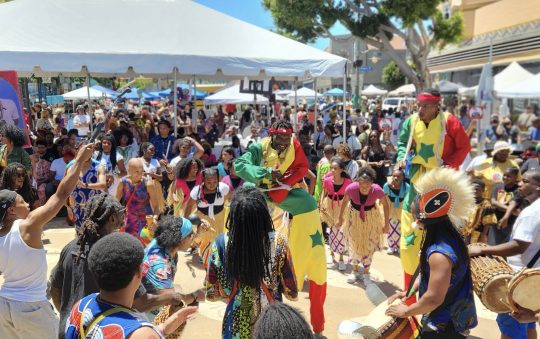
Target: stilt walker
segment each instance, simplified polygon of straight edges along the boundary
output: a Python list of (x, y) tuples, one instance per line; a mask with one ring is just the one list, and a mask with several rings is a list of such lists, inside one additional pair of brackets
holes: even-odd
[(292, 136), (293, 132), (292, 126), (288, 121), (280, 120), (273, 124), (269, 130), (270, 137), (264, 139), (259, 143), (250, 145), (246, 153), (236, 160), (234, 166), (237, 175), (249, 183), (255, 184), (265, 192), (266, 198), (293, 217), (288, 232), (288, 238), (299, 290), (302, 289), (305, 275), (309, 280), (309, 290), (311, 323), (316, 334), (321, 333), (324, 329), (324, 312), (323, 308), (326, 295), (326, 255), (320, 218), (316, 201), (308, 192), (299, 186), (308, 170), (308, 161), (298, 140)]
[(459, 120), (448, 112), (442, 112), (440, 107), (441, 99), (440, 93), (435, 90), (426, 90), (417, 96), (419, 110), (405, 121), (401, 129), (398, 144), (398, 154), (397, 159), (400, 166), (410, 180), (410, 188), (404, 198), (401, 220), (401, 237), (400, 246), (401, 260), (405, 275), (405, 286), (408, 286), (414, 272), (419, 262), (419, 253), (422, 231), (411, 228), (413, 222), (411, 212), (411, 205), (416, 196), (415, 184), (423, 174), (430, 170), (444, 166), (458, 169), (470, 150), (469, 138)]

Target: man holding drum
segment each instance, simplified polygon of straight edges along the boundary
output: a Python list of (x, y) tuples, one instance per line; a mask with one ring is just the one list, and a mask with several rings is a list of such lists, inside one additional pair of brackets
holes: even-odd
[[(517, 272), (526, 267), (533, 268), (540, 268), (540, 260), (537, 260), (540, 249), (540, 198), (540, 170), (533, 170), (525, 173), (523, 176), (519, 186), (519, 190), (521, 194), (531, 205), (524, 209), (515, 221), (511, 236), (509, 242), (494, 246), (481, 247), (473, 245), (469, 247), (469, 256), (492, 255), (506, 257), (509, 265)], [(528, 310), (522, 308), (523, 311), (512, 314), (498, 314), (497, 321), (503, 339), (509, 338), (516, 339), (536, 338), (536, 326), (534, 314)], [(540, 298), (537, 293), (536, 297)]]

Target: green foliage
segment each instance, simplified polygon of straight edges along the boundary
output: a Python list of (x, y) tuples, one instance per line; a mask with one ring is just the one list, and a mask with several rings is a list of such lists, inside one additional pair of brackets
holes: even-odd
[(405, 84), (405, 76), (398, 67), (395, 62), (392, 61), (387, 65), (383, 68), (382, 80), (388, 89), (394, 89), (404, 84)]
[(402, 21), (404, 26), (410, 27), (419, 21), (428, 19), (438, 12), (437, 6), (443, 1), (440, 0), (387, 0), (382, 2), (382, 12), (389, 17), (393, 17)]
[(463, 30), (463, 19), (462, 14), (458, 12), (454, 12), (448, 19), (444, 19), (444, 18), (441, 12), (437, 12), (434, 18), (434, 26), (430, 27), (434, 34), (435, 38), (432, 43), (436, 44), (440, 49), (444, 48), (448, 44), (457, 43), (462, 40)]

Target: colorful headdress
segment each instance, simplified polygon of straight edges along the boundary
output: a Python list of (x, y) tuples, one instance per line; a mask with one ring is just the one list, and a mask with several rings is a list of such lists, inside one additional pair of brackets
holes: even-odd
[(293, 130), (289, 128), (269, 128), (269, 133), (272, 134), (278, 134), (291, 135), (293, 134)]
[(417, 101), (423, 101), (439, 103), (441, 99), (441, 96), (434, 95), (430, 93), (422, 92), (424, 93), (420, 93), (417, 97)]
[(445, 218), (449, 218), (456, 227), (460, 227), (464, 223), (475, 203), (474, 196), (473, 187), (468, 176), (464, 173), (450, 168), (446, 167), (432, 170), (423, 175), (415, 185), (418, 195), (415, 201), (415, 216), (417, 220), (425, 224), (436, 222)]

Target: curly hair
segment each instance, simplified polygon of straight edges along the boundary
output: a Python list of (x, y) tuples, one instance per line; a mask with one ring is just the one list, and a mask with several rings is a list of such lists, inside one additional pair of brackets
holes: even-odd
[(87, 246), (90, 248), (102, 237), (106, 235), (102, 233), (103, 228), (111, 216), (125, 210), (125, 208), (112, 196), (106, 193), (102, 193), (92, 196), (86, 203), (83, 213), (83, 221), (80, 227), (76, 230), (78, 250), (77, 255), (77, 261), (84, 252)]
[(229, 234), (225, 257), (225, 264), (227, 275), (242, 284), (255, 288), (259, 288), (262, 279), (271, 275), (269, 264), (271, 260), (271, 243), (269, 233), (274, 231), (273, 223), (264, 196), (255, 186), (243, 186), (236, 190), (230, 206), (230, 212), (227, 218), (226, 225)]
[(336, 150), (336, 154), (345, 156), (350, 159), (352, 156), (352, 151), (350, 147), (346, 143), (342, 143), (341, 145), (340, 143)]
[(123, 135), (127, 136), (128, 140), (127, 144), (130, 145), (133, 143), (134, 137), (132, 132), (126, 127), (121, 126), (113, 130), (113, 135), (115, 139), (116, 143), (116, 145), (120, 145), (120, 141)]
[(370, 166), (363, 166), (365, 167), (360, 167), (357, 173), (356, 178), (357, 179), (367, 175), (371, 180), (373, 182), (376, 180), (377, 176), (376, 171)]
[[(32, 186), (30, 178), (25, 167), (21, 163), (15, 162), (7, 165), (2, 174), (0, 178), (0, 189), (7, 189), (16, 191), (24, 200), (26, 202), (30, 204), (37, 200), (37, 195)], [(24, 170), (25, 175), (22, 187), (16, 190), (12, 187), (13, 179), (17, 176), (17, 172), (18, 168)]]
[(129, 234), (121, 232), (116, 232), (98, 240), (91, 249), (88, 258), (88, 266), (100, 289), (101, 290), (114, 292), (124, 288), (129, 285), (143, 261), (144, 253), (143, 247), (139, 240), (133, 236)]
[(26, 142), (26, 135), (24, 131), (18, 127), (10, 124), (11, 125), (5, 125), (0, 129), (0, 133), (13, 143), (14, 147), (22, 147)]
[(279, 302), (266, 307), (262, 311), (254, 327), (254, 339), (288, 338), (303, 339), (312, 339), (313, 335), (310, 327), (300, 312), (295, 308), (284, 303)]
[(154, 238), (159, 246), (166, 248), (173, 248), (178, 246), (181, 242), (183, 240), (181, 231), (184, 220), (182, 217), (176, 216), (169, 216), (163, 216), (159, 221), (156, 229), (154, 233)]
[(198, 168), (198, 172), (199, 172), (204, 169), (204, 165), (200, 159), (190, 158), (185, 158), (181, 160), (180, 160), (176, 166), (175, 169), (176, 178), (179, 179), (185, 179), (188, 177), (191, 165), (194, 161), (197, 164)]

